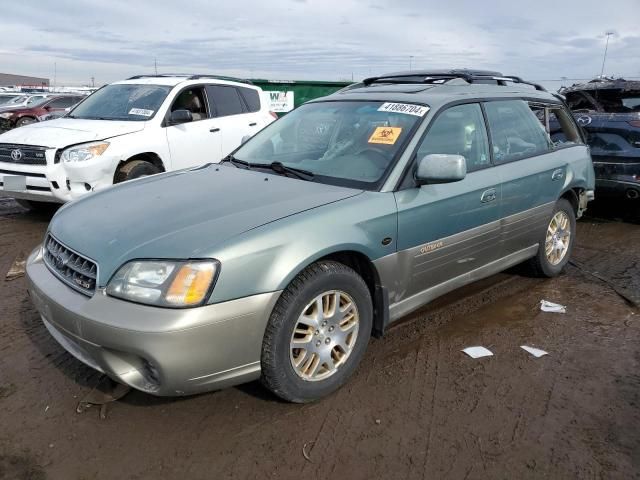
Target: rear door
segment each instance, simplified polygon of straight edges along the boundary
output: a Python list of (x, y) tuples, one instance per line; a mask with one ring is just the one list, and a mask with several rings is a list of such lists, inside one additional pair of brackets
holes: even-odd
[(222, 157), (226, 156), (234, 150), (241, 144), (243, 137), (252, 135), (257, 127), (257, 121), (253, 118), (254, 114), (248, 112), (246, 105), (239, 91), (235, 86), (229, 85), (214, 84), (206, 86), (207, 97), (212, 116), (215, 120), (215, 127), (219, 129), (221, 140), (221, 145)]
[[(566, 184), (571, 156), (555, 147), (544, 125), (547, 118), (546, 107), (540, 104), (532, 104), (520, 99), (485, 102), (484, 106), (492, 142), (495, 167), (501, 181), (503, 199), (501, 208), (502, 226), (502, 256), (513, 254), (532, 247), (540, 242), (547, 226), (552, 211)], [(584, 152), (576, 152), (576, 161), (581, 161)]]
[(466, 178), (458, 182), (427, 185), (401, 190), (395, 193), (398, 209), (398, 226), (399, 274), (404, 277), (393, 301), (398, 301), (471, 271), (497, 259), (499, 255), (501, 189), (499, 180), (490, 162), (489, 145), (482, 110), (478, 103), (453, 106), (438, 114), (418, 148), (417, 159), (430, 154), (459, 154), (465, 156), (468, 172)]

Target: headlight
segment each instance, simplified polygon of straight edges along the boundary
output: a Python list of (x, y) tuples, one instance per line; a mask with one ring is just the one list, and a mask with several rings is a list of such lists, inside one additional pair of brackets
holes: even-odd
[(8, 119), (12, 117), (13, 115), (14, 114), (10, 112), (6, 112), (4, 113), (0, 113), (0, 118)]
[(191, 307), (201, 305), (205, 301), (219, 270), (219, 262), (212, 260), (167, 261), (153, 260), (131, 261), (122, 266), (112, 278), (106, 288), (106, 293), (112, 296), (135, 302), (164, 307)]
[(92, 143), (75, 146), (64, 150), (61, 156), (61, 160), (64, 162), (73, 162), (86, 161), (101, 155), (105, 152), (109, 145), (109, 142), (95, 142), (97, 143)]

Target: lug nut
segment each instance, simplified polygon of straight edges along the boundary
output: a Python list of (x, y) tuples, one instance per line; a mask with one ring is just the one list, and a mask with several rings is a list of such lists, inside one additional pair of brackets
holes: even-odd
[(320, 346), (321, 342), (319, 339), (316, 343), (316, 346)]
[(315, 333), (313, 334), (318, 335), (319, 334), (319, 330), (315, 330)]
[(325, 344), (329, 344), (331, 341), (331, 339), (330, 338), (326, 338), (325, 340)]
[(334, 330), (334, 326), (332, 326), (329, 328), (329, 332), (332, 332)]
[(327, 325), (327, 321), (323, 321), (322, 324), (323, 327)]

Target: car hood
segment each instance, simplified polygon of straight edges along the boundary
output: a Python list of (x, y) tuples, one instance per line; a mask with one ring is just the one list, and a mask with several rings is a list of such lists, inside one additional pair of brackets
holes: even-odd
[(207, 258), (215, 246), (249, 230), (291, 215), (360, 194), (361, 190), (326, 185), (261, 172), (238, 169), (227, 164), (206, 166), (154, 176), (124, 183), (92, 194), (60, 209), (50, 222), (50, 231), (58, 240), (79, 253), (96, 261), (99, 266), (98, 285), (104, 285), (115, 271), (128, 260), (139, 258)]
[(60, 118), (41, 123), (36, 123), (8, 131), (0, 136), (0, 143), (7, 143), (44, 146), (52, 148), (60, 148), (76, 144), (109, 138), (139, 131), (145, 129), (145, 122), (96, 120), (88, 120), (65, 118)]

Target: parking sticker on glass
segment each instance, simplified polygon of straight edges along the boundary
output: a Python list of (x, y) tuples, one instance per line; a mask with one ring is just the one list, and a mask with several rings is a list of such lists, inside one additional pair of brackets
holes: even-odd
[(378, 109), (378, 111), (381, 111), (393, 113), (402, 113), (422, 117), (429, 111), (429, 107), (418, 105), (413, 104), (395, 103), (387, 103), (382, 104)]
[(384, 144), (391, 145), (395, 144), (401, 133), (402, 129), (401, 127), (377, 127), (369, 139), (367, 143), (380, 144)]
[(137, 108), (133, 108), (129, 111), (129, 115), (138, 115), (147, 117), (151, 117), (154, 113), (154, 111), (152, 110), (143, 109)]

